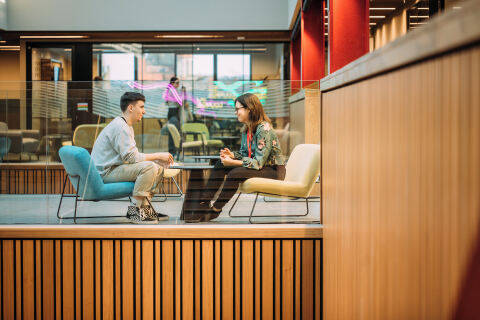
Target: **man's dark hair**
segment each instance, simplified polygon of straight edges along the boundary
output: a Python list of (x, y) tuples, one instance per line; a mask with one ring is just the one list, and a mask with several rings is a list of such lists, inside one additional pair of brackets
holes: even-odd
[(143, 94), (136, 92), (125, 92), (122, 96), (120, 102), (120, 107), (123, 113), (124, 112), (125, 112), (130, 104), (134, 104), (138, 101), (140, 100), (144, 102), (145, 102), (145, 97)]
[(170, 79), (170, 84), (171, 84), (175, 83), (178, 79), (179, 81), (179, 78), (175, 76), (172, 76)]

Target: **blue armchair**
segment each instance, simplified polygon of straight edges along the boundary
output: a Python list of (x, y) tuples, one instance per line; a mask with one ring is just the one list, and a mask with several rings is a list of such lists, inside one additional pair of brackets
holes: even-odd
[[(96, 218), (119, 217), (125, 217), (125, 215), (95, 216), (87, 216), (77, 217), (77, 205), (78, 201), (89, 201), (112, 200), (131, 196), (134, 188), (134, 182), (126, 182), (104, 183), (92, 160), (87, 150), (83, 148), (75, 146), (64, 146), (59, 151), (59, 155), (67, 174), (63, 184), (61, 197), (56, 216), (60, 219), (74, 219), (75, 224), (77, 218)], [(60, 210), (62, 201), (64, 197), (75, 197), (75, 209), (73, 217), (60, 217)], [(67, 180), (67, 176), (77, 192), (73, 195), (64, 195)]]

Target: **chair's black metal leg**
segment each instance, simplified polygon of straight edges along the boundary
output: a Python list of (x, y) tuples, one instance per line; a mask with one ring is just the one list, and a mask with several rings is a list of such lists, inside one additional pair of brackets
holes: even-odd
[(59, 215), (60, 209), (64, 195), (65, 187), (66, 187), (66, 183), (68, 178), (68, 174), (66, 174), (64, 181), (63, 187), (62, 190), (61, 198), (59, 204), (57, 212), (57, 218), (60, 219), (61, 219)]
[(256, 205), (259, 193), (257, 193), (256, 196), (255, 200), (250, 213), (249, 219), (249, 223), (252, 224), (251, 220), (252, 218), (253, 213), (255, 208), (255, 204)]
[[(167, 200), (167, 196), (164, 188), (164, 180), (163, 176), (160, 182), (159, 182), (161, 190), (161, 194), (163, 195), (163, 199), (156, 201), (154, 202), (165, 202)], [(153, 202), (153, 198), (155, 198), (155, 195), (152, 199), (152, 203)]]
[(241, 192), (240, 192), (237, 197), (233, 204), (228, 213), (230, 217), (232, 217), (231, 213), (233, 209), (233, 208), (237, 202), (241, 194)]
[(76, 191), (75, 200), (75, 204), (74, 219), (74, 223), (76, 224), (77, 208), (78, 197), (78, 193), (80, 181), (80, 176), (78, 179)]
[[(303, 198), (306, 202), (306, 212), (302, 214), (291, 214), (271, 215), (256, 215), (255, 218), (262, 217), (270, 218), (275, 217), (303, 217), (308, 215), (309, 213), (308, 198)], [(233, 216), (230, 214), (232, 210), (238, 199), (238, 196), (234, 203), (229, 212), (229, 216), (233, 218), (250, 217), (250, 215), (243, 215)], [(282, 200), (276, 201), (265, 201), (265, 197), (263, 201), (272, 203), (275, 202), (293, 202), (290, 200), (286, 200), (280, 201)], [(257, 200), (259, 193), (257, 193), (256, 200), (254, 201), (258, 201)], [(249, 222), (252, 223), (251, 218), (249, 218)], [(286, 222), (289, 223), (295, 223), (293, 222)]]
[(180, 197), (184, 195), (183, 192), (177, 182), (175, 178), (173, 177), (170, 178), (174, 181), (174, 184), (176, 185), (178, 192), (179, 190)]

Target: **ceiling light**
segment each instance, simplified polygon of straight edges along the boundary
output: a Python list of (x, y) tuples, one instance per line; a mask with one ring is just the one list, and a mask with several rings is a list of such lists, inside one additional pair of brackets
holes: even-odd
[(415, 15), (411, 15), (410, 18), (418, 18), (416, 19), (421, 18), (429, 18), (429, 16), (425, 16)]
[(427, 23), (422, 22), (424, 23), (416, 22), (410, 22), (410, 25), (423, 25)]
[(370, 10), (373, 10), (371, 11), (376, 10), (394, 10), (397, 8), (391, 7), (384, 7), (382, 8), (370, 8)]
[(427, 7), (419, 7), (415, 9), (422, 10), (429, 10), (429, 8)]
[(222, 38), (225, 36), (221, 35), (155, 35), (154, 38)]
[(20, 38), (25, 39), (50, 39), (48, 38), (57, 39), (74, 39), (85, 38), (89, 38), (89, 36), (75, 35), (65, 35), (61, 36), (57, 35), (22, 35), (24, 36), (20, 36)]
[(20, 46), (0, 46), (0, 50), (7, 51), (18, 51), (20, 50)]
[(6, 43), (8, 41), (4, 40), (0, 40), (0, 43)]
[(370, 16), (368, 17), (372, 19), (373, 18), (385, 18), (385, 15), (378, 15), (374, 16)]
[(373, 22), (369, 23), (369, 25), (376, 25), (376, 23), (371, 23)]

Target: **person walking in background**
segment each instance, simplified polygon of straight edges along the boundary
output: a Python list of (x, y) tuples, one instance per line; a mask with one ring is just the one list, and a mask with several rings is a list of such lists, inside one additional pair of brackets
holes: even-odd
[[(180, 93), (178, 90), (180, 86), (180, 81), (178, 77), (172, 76), (170, 80), (163, 95), (163, 99), (164, 99), (168, 107), (168, 112), (167, 117), (168, 123), (173, 124), (181, 134), (181, 127), (184, 122), (191, 121), (193, 117), (190, 111), (188, 102), (186, 100), (186, 89), (182, 85)], [(170, 153), (175, 153), (175, 148), (172, 136), (168, 131), (167, 125), (161, 131), (162, 134), (168, 134), (168, 149)]]

